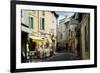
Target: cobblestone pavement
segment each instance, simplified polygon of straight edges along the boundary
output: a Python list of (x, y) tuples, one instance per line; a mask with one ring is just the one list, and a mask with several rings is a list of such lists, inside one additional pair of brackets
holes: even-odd
[(51, 57), (48, 58), (41, 61), (61, 61), (74, 60), (78, 60), (78, 56), (77, 58), (73, 53), (65, 52), (60, 52), (62, 53), (57, 53)]

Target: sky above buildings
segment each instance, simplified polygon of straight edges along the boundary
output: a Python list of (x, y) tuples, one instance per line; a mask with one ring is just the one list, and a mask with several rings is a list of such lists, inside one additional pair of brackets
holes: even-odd
[(56, 11), (56, 12), (59, 16), (58, 20), (62, 19), (66, 16), (69, 17), (75, 14), (73, 12), (61, 11)]

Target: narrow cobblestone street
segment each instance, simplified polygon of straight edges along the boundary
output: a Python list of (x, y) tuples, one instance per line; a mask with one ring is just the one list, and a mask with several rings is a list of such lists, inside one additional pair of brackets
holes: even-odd
[(55, 54), (47, 58), (38, 59), (34, 58), (29, 62), (40, 62), (53, 61), (64, 61), (75, 60), (79, 60), (79, 58), (72, 53), (68, 52), (56, 52)]
[(74, 60), (78, 60), (78, 56), (77, 58), (73, 53), (66, 52), (68, 53), (64, 52), (59, 52), (61, 53), (57, 53), (53, 55), (53, 56), (43, 60), (44, 61), (63, 61)]

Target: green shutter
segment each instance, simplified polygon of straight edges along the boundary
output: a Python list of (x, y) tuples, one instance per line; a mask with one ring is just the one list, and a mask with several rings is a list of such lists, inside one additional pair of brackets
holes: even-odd
[(40, 18), (40, 28), (41, 30), (45, 30), (45, 19), (44, 18)]
[(34, 29), (34, 18), (29, 16), (29, 25), (31, 29)]
[(45, 20), (46, 19), (42, 18), (42, 30), (46, 29), (45, 28)]
[(31, 26), (32, 30), (34, 28), (34, 24), (33, 21), (34, 23), (33, 18), (32, 16), (30, 20), (31, 20)]

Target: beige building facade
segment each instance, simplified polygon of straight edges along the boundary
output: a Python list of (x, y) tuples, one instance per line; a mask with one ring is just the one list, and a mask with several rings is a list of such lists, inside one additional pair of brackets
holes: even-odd
[(24, 48), (27, 48), (26, 45), (29, 44), (29, 49), (30, 51), (34, 51), (37, 47), (38, 45), (38, 49), (41, 45), (46, 45), (47, 42), (49, 44), (49, 48), (53, 47), (54, 51), (56, 48), (56, 31), (57, 19), (58, 15), (53, 11), (46, 11), (30, 10), (21, 10), (21, 34), (22, 32), (21, 37), (22, 43), (21, 41), (22, 47), (21, 45), (22, 51), (26, 52), (28, 50)]
[(82, 49), (82, 58), (85, 59), (89, 59), (90, 57), (90, 39), (89, 41), (90, 37), (89, 39), (90, 34), (89, 30), (90, 32), (89, 28), (91, 27), (89, 27), (90, 23), (89, 14), (84, 14), (82, 19), (83, 19), (81, 22), (81, 39), (82, 47), (81, 45)]
[(77, 55), (77, 48), (76, 44), (77, 46), (76, 34), (76, 30), (75, 30), (78, 25), (78, 22), (75, 18), (75, 13), (74, 15), (70, 17), (69, 26), (69, 36), (68, 40), (69, 38), (68, 42), (69, 41), (68, 45), (69, 43), (69, 48), (70, 52), (75, 53), (73, 54)]
[(76, 13), (76, 19), (78, 19), (79, 23), (77, 28), (75, 29), (77, 30), (76, 33), (77, 31), (76, 38), (77, 36), (78, 45), (77, 46), (78, 50), (77, 50), (81, 59), (89, 59), (90, 57), (90, 15), (87, 13)]
[(70, 19), (67, 17), (64, 18), (60, 20), (59, 21), (59, 25), (57, 31), (58, 31), (57, 34), (58, 38), (57, 41), (63, 43), (67, 42), (68, 41), (69, 31), (69, 23)]

